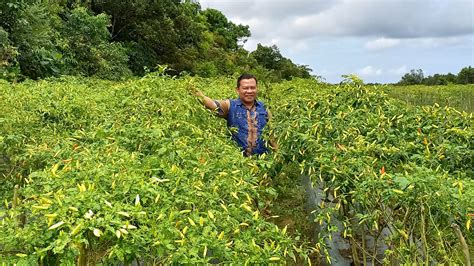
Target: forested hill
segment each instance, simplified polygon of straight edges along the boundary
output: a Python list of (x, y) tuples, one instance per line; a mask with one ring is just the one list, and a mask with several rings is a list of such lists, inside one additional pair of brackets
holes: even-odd
[(310, 69), (304, 65), (298, 65), (282, 56), (277, 46), (266, 47), (261, 45), (252, 53), (244, 49), (243, 45), (251, 33), (248, 26), (235, 24), (227, 19), (220, 11), (212, 9), (203, 9), (196, 0), (162, 0), (158, 1), (138, 0), (123, 1), (103, 0), (69, 0), (47, 1), (23, 0), (1, 0), (0, 5), (0, 78), (9, 80), (36, 79), (60, 75), (75, 75), (92, 76), (109, 79), (121, 79), (136, 75), (140, 76), (161, 66), (167, 66), (167, 70), (174, 75), (185, 72), (206, 77), (230, 74), (247, 71), (255, 73), (260, 77), (270, 81), (274, 81), (296, 77), (310, 77)]

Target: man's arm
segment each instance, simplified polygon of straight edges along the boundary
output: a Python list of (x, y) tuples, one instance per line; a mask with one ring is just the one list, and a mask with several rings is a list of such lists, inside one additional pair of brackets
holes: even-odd
[(230, 101), (228, 100), (216, 101), (206, 96), (198, 89), (191, 85), (190, 90), (206, 108), (212, 111), (216, 112), (217, 115), (221, 117), (226, 117), (230, 107)]
[(213, 111), (217, 109), (218, 107), (214, 100), (204, 95), (201, 91), (196, 89), (196, 93), (195, 94), (199, 101), (207, 108)]

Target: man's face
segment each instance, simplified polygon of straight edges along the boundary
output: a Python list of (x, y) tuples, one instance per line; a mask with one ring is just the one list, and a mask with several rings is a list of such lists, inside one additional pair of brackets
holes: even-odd
[(257, 87), (256, 80), (252, 78), (253, 79), (243, 79), (240, 81), (240, 85), (236, 90), (239, 96), (239, 97), (244, 104), (254, 104), (252, 103), (256, 100), (257, 94)]

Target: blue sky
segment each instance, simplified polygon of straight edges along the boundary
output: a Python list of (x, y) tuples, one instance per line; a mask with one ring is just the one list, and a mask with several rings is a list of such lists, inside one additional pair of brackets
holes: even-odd
[(423, 69), (425, 76), (437, 73), (458, 73), (464, 66), (474, 66), (474, 0), (239, 0), (200, 0), (201, 7), (218, 9), (236, 24), (249, 25), (252, 34), (243, 47), (252, 52), (259, 43), (268, 46), (276, 43), (283, 55), (298, 64), (308, 65), (313, 70), (313, 74), (322, 76), (326, 81), (334, 83), (341, 81), (341, 75), (353, 73), (359, 76), (366, 82), (396, 82), (411, 69)]

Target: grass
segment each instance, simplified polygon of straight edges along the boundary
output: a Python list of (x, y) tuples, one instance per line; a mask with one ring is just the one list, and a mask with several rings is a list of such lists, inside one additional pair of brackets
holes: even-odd
[(432, 105), (437, 104), (443, 107), (446, 106), (452, 107), (460, 111), (464, 111), (472, 113), (474, 112), (474, 84), (462, 85), (454, 85), (438, 86), (412, 85), (410, 86), (388, 86), (384, 88), (384, 92), (390, 96), (407, 102), (413, 105)]

